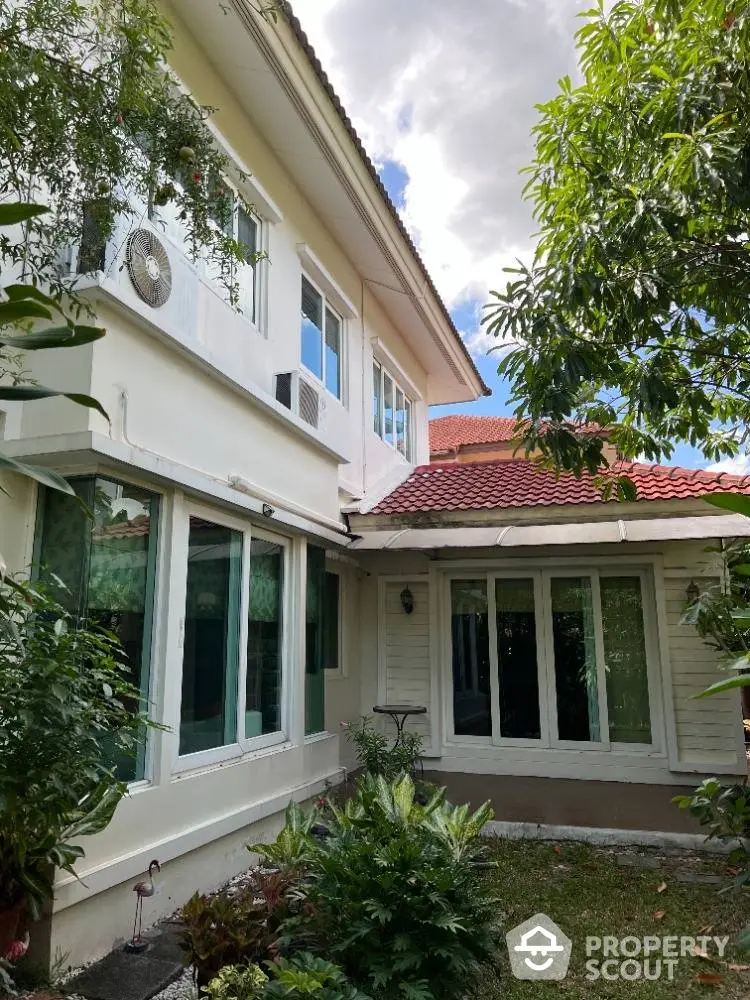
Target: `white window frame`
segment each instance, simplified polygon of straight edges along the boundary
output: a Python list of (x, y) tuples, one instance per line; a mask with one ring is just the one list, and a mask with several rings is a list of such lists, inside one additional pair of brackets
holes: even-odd
[[(377, 357), (373, 356), (372, 362), (373, 376), (371, 381), (373, 390), (369, 421), (371, 432), (377, 435), (383, 443), (389, 446), (408, 462), (412, 462), (414, 453), (414, 415), (415, 409), (414, 400), (404, 386), (403, 381), (398, 379), (392, 374), (392, 370), (382, 363)], [(385, 437), (385, 379), (386, 375), (390, 380), (393, 387), (393, 443)], [(398, 447), (398, 436), (396, 422), (396, 401), (398, 392), (402, 393), (404, 400), (404, 409), (406, 426), (403, 452)], [(373, 422), (375, 397), (374, 390), (374, 373), (376, 367), (380, 370), (380, 431), (375, 431)], [(411, 419), (406, 418), (407, 412)]]
[[(174, 230), (176, 223), (162, 211), (163, 207), (150, 203), (149, 208), (149, 220), (160, 236), (164, 238), (195, 267), (199, 277), (203, 279), (211, 290), (226, 302), (229, 294), (226, 289), (211, 272), (208, 259), (203, 256), (195, 263), (187, 252), (185, 241), (178, 238)], [(253, 277), (253, 312), (252, 316), (242, 306), (242, 290), (240, 286), (240, 300), (238, 304), (238, 311), (258, 332), (265, 335), (266, 325), (266, 292), (267, 276), (266, 257), (261, 257), (254, 266), (244, 265), (251, 270)], [(231, 194), (233, 201), (233, 238), (238, 238), (238, 220), (241, 204), (239, 186), (225, 175), (221, 175), (221, 181)], [(250, 213), (257, 227), (257, 252), (268, 254), (268, 223), (259, 213)], [(169, 178), (170, 182), (179, 190), (183, 189), (178, 178)], [(218, 230), (218, 224), (212, 218), (208, 223)]]
[[(622, 557), (616, 565), (610, 561), (600, 564), (553, 561), (552, 566), (507, 565), (501, 571), (483, 561), (472, 569), (462, 565), (440, 569), (443, 664), (445, 742), (451, 745), (509, 747), (549, 750), (609, 753), (613, 751), (635, 755), (650, 755), (663, 750), (664, 735), (660, 724), (661, 702), (659, 663), (659, 644), (655, 618), (653, 568), (630, 563)], [(560, 740), (557, 729), (556, 686), (551, 611), (551, 581), (552, 577), (573, 578), (587, 577), (591, 579), (597, 662), (597, 676), (601, 742)], [(644, 628), (651, 736), (651, 743), (614, 743), (610, 741), (599, 580), (603, 577), (636, 577), (640, 580)], [(519, 580), (534, 579), (534, 591), (539, 704), (540, 712), (540, 738), (534, 740), (500, 736), (500, 717), (496, 619), (494, 612), (494, 581), (501, 579)], [(488, 736), (468, 736), (456, 733), (453, 706), (453, 679), (451, 617), (451, 584), (452, 580), (485, 580), (487, 589), (492, 734)]]
[[(194, 516), (242, 534), (242, 555), (239, 616), (239, 658), (237, 674), (237, 703), (236, 738), (234, 743), (186, 754), (179, 754), (179, 729), (182, 706), (181, 702), (186, 588), (182, 587), (181, 630), (182, 641), (179, 652), (179, 677), (175, 679), (177, 695), (175, 754), (171, 774), (179, 774), (291, 744), (292, 711), (291, 702), (290, 655), (293, 588), (291, 579), (292, 565), (292, 539), (272, 533), (224, 513), (192, 502), (185, 502), (181, 513), (184, 523), (184, 538), (187, 543), (190, 516)], [(244, 734), (245, 720), (247, 665), (247, 643), (249, 624), (250, 586), (250, 543), (255, 537), (281, 545), (284, 552), (283, 573), (282, 633), (281, 731), (247, 739)], [(186, 544), (175, 554), (186, 580), (188, 549)]]
[[(346, 319), (320, 284), (313, 279), (307, 271), (303, 270), (300, 276), (320, 295), (322, 304), (321, 361), (322, 377), (320, 377), (305, 365), (302, 359), (302, 322), (300, 318), (299, 344), (300, 360), (300, 370), (304, 372), (306, 378), (314, 382), (329, 398), (337, 400), (341, 405), (346, 406), (347, 392), (347, 381), (346, 377), (347, 363), (347, 335)], [(331, 312), (338, 319), (340, 332), (339, 375), (339, 396), (335, 395), (326, 385), (326, 310)], [(302, 300), (302, 279), (300, 285), (300, 317)]]

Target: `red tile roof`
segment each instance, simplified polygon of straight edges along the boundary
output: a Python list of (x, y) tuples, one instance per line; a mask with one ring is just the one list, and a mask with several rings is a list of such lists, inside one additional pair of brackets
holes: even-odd
[[(431, 455), (451, 453), (464, 446), (503, 443), (513, 441), (517, 435), (515, 430), (517, 422), (516, 417), (456, 414), (442, 417), (431, 420), (429, 426)], [(594, 424), (582, 425), (593, 433), (600, 432), (601, 428)]]
[[(461, 464), (445, 463), (417, 467), (410, 477), (371, 511), (373, 515), (407, 514), (446, 511), (480, 510), (602, 503), (601, 491), (587, 473), (580, 480), (568, 473), (558, 475), (525, 459), (514, 459)], [(611, 468), (618, 475), (626, 475), (634, 482), (639, 501), (664, 501), (697, 498), (710, 493), (727, 491), (750, 493), (750, 477), (646, 464), (620, 462)]]
[(514, 439), (516, 421), (515, 417), (499, 417), (473, 416), (461, 414), (442, 417), (429, 421), (430, 454), (449, 452), (464, 445), (509, 442)]

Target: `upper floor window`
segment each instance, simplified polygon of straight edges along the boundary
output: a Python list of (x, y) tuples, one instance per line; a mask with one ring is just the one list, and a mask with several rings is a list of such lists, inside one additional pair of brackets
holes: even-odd
[(341, 400), (343, 391), (342, 382), (342, 358), (343, 354), (342, 333), (342, 320), (327, 301), (325, 295), (303, 275), (301, 295), (301, 361), (305, 368), (318, 378), (334, 397)]
[[(221, 185), (226, 193), (226, 210), (221, 211), (221, 217), (214, 217), (213, 223), (245, 248), (245, 263), (234, 260), (226, 263), (213, 258), (203, 257), (201, 266), (206, 277), (215, 284), (223, 296), (228, 297), (225, 280), (228, 276), (236, 284), (238, 297), (237, 308), (254, 324), (258, 324), (258, 255), (262, 250), (262, 237), (260, 220), (251, 214), (242, 204), (235, 188), (223, 177), (208, 182), (215, 186)], [(177, 202), (173, 198), (162, 201), (151, 201), (150, 217), (157, 229), (161, 231), (185, 253), (189, 251), (188, 231)], [(169, 181), (175, 189), (181, 189), (180, 178)], [(230, 276), (225, 272), (227, 267), (231, 269)]]
[(394, 379), (377, 361), (373, 361), (373, 429), (376, 434), (411, 461), (413, 450), (413, 403)]

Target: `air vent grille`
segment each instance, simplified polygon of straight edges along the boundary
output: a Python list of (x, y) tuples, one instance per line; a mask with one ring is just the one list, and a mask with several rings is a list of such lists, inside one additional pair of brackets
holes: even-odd
[(126, 265), (133, 285), (140, 298), (153, 308), (163, 306), (169, 298), (172, 285), (172, 273), (168, 255), (164, 247), (155, 234), (148, 229), (137, 229), (129, 236), (126, 249)]
[(319, 396), (317, 390), (303, 379), (299, 378), (299, 417), (312, 426), (318, 428), (320, 411)]

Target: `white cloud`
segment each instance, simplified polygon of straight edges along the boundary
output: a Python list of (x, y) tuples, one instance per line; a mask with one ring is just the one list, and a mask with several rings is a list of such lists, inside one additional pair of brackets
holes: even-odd
[[(532, 257), (534, 225), (530, 208), (522, 199), (523, 178), (518, 172), (534, 158), (531, 128), (537, 116), (534, 105), (554, 97), (558, 78), (577, 69), (572, 41), (576, 14), (588, 0), (473, 0), (471, 5), (439, 0), (294, 0), (294, 8), (374, 160), (400, 163), (409, 176), (404, 198), (404, 218), (442, 295), (450, 306), (472, 298), (484, 299), (488, 289), (503, 283), (502, 267)], [(469, 334), (476, 346), (482, 334)]]
[(707, 471), (714, 472), (724, 472), (736, 475), (745, 475), (750, 474), (750, 456), (746, 453), (729, 459), (707, 466)]

